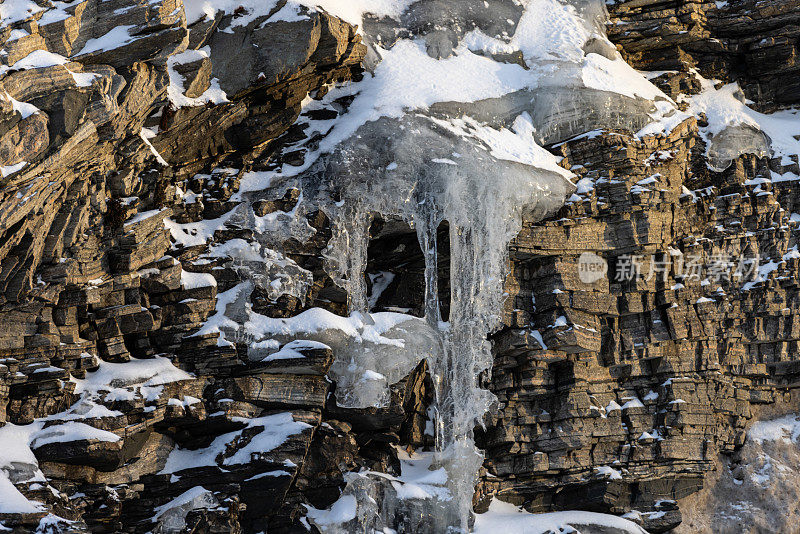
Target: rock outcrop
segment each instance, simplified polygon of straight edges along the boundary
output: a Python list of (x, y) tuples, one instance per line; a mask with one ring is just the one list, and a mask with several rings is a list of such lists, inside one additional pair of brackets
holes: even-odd
[[(331, 276), (332, 243), (342, 236), (323, 206), (306, 206), (297, 184), (271, 183), (278, 168), (321, 173), (315, 158), (337, 118), (346, 115), (376, 51), (356, 25), (305, 2), (243, 2), (228, 11), (177, 0), (6, 0), (0, 7), (0, 502), (0, 528), (21, 532), (306, 532), (326, 525), (322, 514), (360, 474), (398, 491), (403, 454), (434, 447), (436, 382), (424, 357), (405, 363), (399, 379), (358, 367), (365, 387), (382, 399), (372, 407), (346, 406), (341, 366), (346, 351), (374, 350), (377, 360), (396, 357), (382, 345), (430, 350), (425, 295), (433, 255), (442, 319), (448, 321), (451, 294), (449, 224), (432, 229), (437, 246), (422, 251), (416, 229), (392, 212), (362, 222), (369, 242), (362, 257), (371, 318), (348, 312), (355, 281)], [(724, 94), (788, 124), (797, 119), (786, 107), (800, 102), (796, 60), (800, 10), (794, 1), (694, 2), (633, 0), (609, 4), (608, 35), (626, 60), (666, 94), (655, 104), (636, 95), (608, 114), (637, 116), (634, 122), (575, 134), (572, 122), (567, 139), (545, 147), (576, 184), (549, 194), (571, 195), (557, 213), (524, 212), (521, 231), (510, 245), (501, 325), (490, 333), (494, 366), (479, 382), (498, 399), (474, 434), (485, 456), (473, 504), (480, 513), (494, 497), (536, 513), (575, 509), (624, 515), (653, 533), (680, 527), (684, 505), (698, 522), (694, 497), (732, 453), (740, 454), (753, 421), (797, 410), (800, 330), (800, 165), (788, 144), (800, 134), (800, 124), (780, 139), (753, 120), (716, 130), (708, 95), (735, 81), (743, 91)], [(444, 11), (447, 22), (426, 23), (442, 13), (437, 2), (424, 0), (400, 17), (384, 12), (363, 21), (387, 48), (407, 32), (420, 36), (430, 57), (447, 58), (469, 31), (499, 34), (521, 17), (520, 3), (499, 1)], [(462, 108), (446, 101), (422, 118), (383, 121), (460, 150), (452, 159), (494, 149), (471, 122), (469, 143), (438, 117)], [(369, 174), (381, 128), (371, 129), (371, 144), (358, 142), (338, 155), (346, 172)], [(426, 522), (414, 505), (397, 506), (409, 533)], [(493, 61), (529, 70), (522, 53), (497, 49)], [(490, 101), (486, 123), (506, 128)], [(596, 43), (589, 53), (613, 59), (613, 52)], [(656, 117), (655, 107), (669, 101), (676, 109)], [(329, 91), (345, 83), (351, 90), (345, 97)], [(393, 160), (380, 173), (399, 168)]]

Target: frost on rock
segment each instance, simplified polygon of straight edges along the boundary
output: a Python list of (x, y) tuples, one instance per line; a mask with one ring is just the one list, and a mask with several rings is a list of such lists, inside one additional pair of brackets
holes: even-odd
[(796, 518), (800, 511), (800, 476), (796, 467), (800, 461), (800, 415), (791, 414), (776, 419), (756, 421), (751, 427), (742, 448), (731, 456), (721, 456), (716, 475), (706, 482), (701, 493), (686, 498), (679, 503), (684, 520), (675, 532), (711, 533), (730, 534), (741, 532), (789, 532), (796, 529)]

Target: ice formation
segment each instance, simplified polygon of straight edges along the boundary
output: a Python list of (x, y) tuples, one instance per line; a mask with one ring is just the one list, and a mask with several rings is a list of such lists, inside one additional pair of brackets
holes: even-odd
[[(385, 406), (389, 401), (388, 387), (407, 374), (422, 358), (427, 359), (436, 387), (435, 426), (437, 448), (431, 470), (445, 474), (436, 497), (438, 513), (420, 504), (418, 515), (428, 517), (427, 530), (469, 529), (472, 495), (482, 456), (473, 443), (473, 429), (494, 400), (477, 382), (490, 369), (493, 360), (487, 335), (499, 326), (508, 243), (519, 232), (523, 215), (534, 220), (555, 212), (574, 190), (571, 173), (558, 165), (558, 159), (541, 146), (598, 128), (618, 128), (633, 131), (677, 113), (672, 101), (624, 62), (604, 34), (605, 6), (600, 0), (499, 0), (343, 2), (342, 0), (287, 2), (296, 17), (315, 5), (360, 26), (370, 50), (367, 61), (370, 72), (362, 82), (332, 89), (322, 98), (306, 100), (306, 110), (335, 109), (339, 118), (301, 121), (306, 137), (317, 140), (304, 146), (305, 162), (245, 174), (234, 200), (243, 201), (226, 224), (253, 230), (258, 248), (242, 248), (243, 268), (257, 274), (221, 297), (221, 313), (206, 326), (223, 332), (228, 340), (241, 335), (250, 342), (249, 357), (254, 361), (303, 356), (289, 344), (299, 339), (329, 346), (336, 357), (329, 377), (336, 382), (336, 403), (348, 407)], [(293, 319), (270, 319), (253, 312), (248, 300), (255, 286), (272, 286), (279, 276), (262, 265), (285, 260), (280, 245), (291, 237), (302, 242), (314, 235), (304, 216), (319, 208), (330, 218), (332, 235), (324, 254), (326, 272), (347, 292), (350, 315), (347, 319), (313, 309)], [(402, 220), (415, 230), (425, 259), (425, 320), (370, 313), (365, 274), (370, 225), (375, 217)], [(381, 518), (384, 526), (392, 528), (387, 479), (354, 475), (344, 497), (330, 512), (344, 523), (356, 519), (361, 529)], [(451, 291), (449, 322), (442, 323), (437, 287), (437, 230), (445, 221), (449, 227)], [(259, 215), (252, 207), (268, 193), (274, 199), (291, 190), (300, 192), (292, 210)], [(337, 532), (332, 516), (320, 513), (314, 521)], [(303, 292), (277, 283), (271, 296)], [(190, 17), (213, 16), (213, 9), (200, 6)], [(169, 227), (181, 240), (180, 227)]]
[(700, 132), (707, 142), (706, 153), (710, 168), (715, 171), (721, 171), (728, 167), (734, 159), (743, 154), (753, 154), (760, 157), (768, 156), (780, 157), (782, 166), (790, 164), (789, 156), (797, 156), (800, 152), (800, 130), (797, 119), (798, 110), (794, 109), (783, 110), (769, 114), (763, 114), (748, 107), (748, 103), (737, 83), (731, 83), (723, 85), (694, 73), (700, 81), (702, 89), (700, 94), (684, 97), (689, 106), (687, 112), (696, 116), (705, 115), (706, 123), (700, 126)]
[(207, 490), (201, 486), (197, 486), (185, 492), (166, 504), (156, 508), (154, 518), (157, 522), (156, 532), (160, 534), (176, 534), (184, 531), (186, 524), (186, 517), (190, 511), (200, 508), (213, 508), (219, 505), (218, 500), (214, 497), (212, 492)]

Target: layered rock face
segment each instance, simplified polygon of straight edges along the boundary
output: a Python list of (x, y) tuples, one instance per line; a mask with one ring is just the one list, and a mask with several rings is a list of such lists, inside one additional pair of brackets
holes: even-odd
[(788, 1), (762, 2), (697, 2), (683, 3), (642, 1), (638, 2), (610, 2), (611, 23), (608, 28), (609, 37), (621, 46), (626, 60), (637, 68), (650, 71), (699, 69), (706, 77), (738, 82), (748, 98), (754, 101), (759, 108), (772, 110), (797, 103), (799, 96), (797, 83), (797, 22), (799, 16), (795, 5)]
[[(422, 468), (418, 456), (448, 437), (441, 421), (471, 422), (472, 414), (448, 413), (447, 384), (468, 381), (461, 390), (474, 397), (476, 385), (497, 397), (473, 434), (484, 456), (472, 505), (480, 514), (495, 498), (537, 513), (576, 509), (623, 515), (651, 532), (721, 526), (703, 515), (725, 511), (696, 501), (730, 493), (716, 472), (733, 460), (754, 458), (747, 431), (754, 420), (797, 411), (800, 253), (797, 248), (800, 121), (786, 107), (799, 101), (795, 64), (798, 9), (792, 2), (621, 2), (603, 6), (553, 3), (548, 8), (590, 21), (576, 58), (547, 53), (539, 86), (507, 84), (499, 94), (478, 89), (464, 101), (414, 99), (426, 80), (410, 80), (404, 108), (376, 115), (361, 106), (366, 78), (390, 81), (376, 91), (382, 99), (406, 65), (380, 71), (375, 62), (413, 43), (430, 62), (477, 56), (505, 74), (536, 73), (537, 50), (520, 37), (537, 2), (410, 2), (354, 20), (345, 9), (305, 2), (84, 1), (8, 0), (1, 5), (0, 106), (0, 423), (0, 526), (18, 532), (305, 532), (440, 531), (454, 493), (471, 494), (472, 472), (455, 488), (451, 466)], [(465, 300), (463, 271), (468, 231), (496, 229), (478, 204), (466, 203), (485, 224), (466, 226), (443, 200), (495, 197), (494, 210), (516, 203), (504, 231), (513, 231), (504, 276), (491, 321), (466, 317), (471, 336), (491, 341), (491, 372), (477, 358), (469, 377), (449, 372), (463, 354), (441, 355), (443, 340), (465, 347), (442, 333), (465, 322)], [(628, 93), (590, 80), (586, 72), (609, 72), (618, 54), (653, 81)], [(754, 513), (742, 524), (757, 531), (770, 516)], [(551, 67), (581, 82), (569, 85), (546, 69)], [(691, 526), (681, 525), (683, 508), (691, 510)], [(429, 474), (409, 481), (410, 466)], [(739, 114), (723, 121), (719, 107)]]

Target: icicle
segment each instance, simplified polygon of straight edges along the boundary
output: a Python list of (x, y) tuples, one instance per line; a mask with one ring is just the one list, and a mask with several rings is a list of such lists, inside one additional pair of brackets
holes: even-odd
[(368, 315), (368, 299), (365, 278), (367, 259), (367, 250), (369, 242), (369, 228), (371, 221), (369, 213), (362, 208), (360, 204), (346, 205), (332, 221), (332, 236), (324, 255), (326, 263), (326, 269), (333, 279), (335, 283), (347, 291), (348, 308), (351, 313), (356, 312)]
[[(491, 393), (479, 387), (478, 377), (491, 368), (492, 357), (487, 335), (499, 326), (508, 244), (519, 231), (524, 210), (538, 218), (553, 212), (574, 189), (566, 177), (570, 174), (555, 164), (555, 157), (535, 145), (529, 116), (523, 115), (514, 123), (517, 133), (496, 130), (462, 118), (447, 121), (408, 114), (400, 119), (382, 118), (364, 125), (357, 134), (320, 160), (291, 185), (301, 190), (304, 204), (292, 212), (300, 221), (309, 209), (321, 209), (330, 219), (332, 236), (325, 251), (325, 268), (335, 283), (347, 291), (351, 323), (364, 333), (379, 321), (369, 314), (365, 277), (372, 214), (403, 219), (415, 228), (425, 261), (425, 321), (412, 318), (380, 333), (388, 342), (373, 344), (365, 334), (357, 340), (342, 339), (326, 331), (303, 337), (330, 345), (336, 356), (329, 375), (337, 384), (336, 403), (343, 407), (361, 408), (386, 406), (390, 400), (389, 386), (404, 377), (422, 358), (427, 359), (435, 386), (436, 446), (433, 465), (447, 474), (440, 487), (443, 493), (434, 502), (404, 503), (427, 520), (418, 532), (468, 531), (472, 497), (483, 455), (474, 446), (473, 429), (493, 401)], [(444, 220), (449, 224), (451, 297), (449, 323), (442, 323), (438, 293), (438, 227)], [(391, 505), (375, 512), (371, 503), (358, 504), (359, 513), (382, 515), (378, 522), (393, 529)], [(397, 517), (395, 521), (407, 521), (409, 516)]]
[[(438, 290), (438, 248), (437, 235), (439, 220), (434, 210), (430, 209), (422, 214), (414, 217), (414, 224), (416, 228), (418, 238), (424, 258), (425, 264), (425, 317), (429, 324), (434, 328), (438, 329), (441, 318), (441, 314)], [(433, 199), (425, 199), (425, 202), (433, 202)]]

